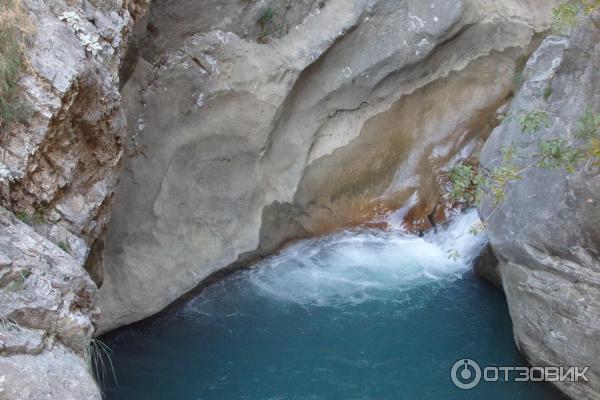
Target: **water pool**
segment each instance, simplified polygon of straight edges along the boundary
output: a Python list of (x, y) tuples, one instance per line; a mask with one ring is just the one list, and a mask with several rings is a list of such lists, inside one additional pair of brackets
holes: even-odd
[(501, 292), (472, 274), (472, 260), (485, 244), (485, 239), (468, 234), (468, 227), (477, 220), (473, 212), (460, 216), (445, 230), (419, 238), (396, 231), (356, 230), (299, 242), (248, 270), (238, 272), (208, 287), (178, 307), (149, 320), (119, 330), (100, 338), (110, 347), (117, 383), (110, 376), (104, 379), (104, 393), (108, 400), (197, 399), (233, 400), (286, 399), (395, 399), (540, 399), (547, 400), (563, 398), (548, 384), (506, 382), (482, 383), (470, 391), (455, 388), (450, 377), (451, 366), (458, 359), (468, 357), (484, 365), (524, 365), (513, 343), (509, 313)]

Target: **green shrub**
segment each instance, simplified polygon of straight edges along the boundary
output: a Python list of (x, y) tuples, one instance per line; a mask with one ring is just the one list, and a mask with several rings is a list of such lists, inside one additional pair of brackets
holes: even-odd
[(521, 129), (523, 133), (535, 134), (543, 127), (550, 127), (550, 116), (547, 112), (542, 110), (535, 109), (525, 112), (521, 113), (518, 119)]
[(553, 9), (552, 22), (552, 28), (555, 33), (559, 34), (563, 34), (569, 29), (575, 27), (578, 21), (578, 15), (580, 11), (580, 6), (574, 2), (566, 3), (556, 7)]
[(552, 22), (552, 28), (555, 34), (565, 34), (570, 29), (576, 26), (580, 19), (581, 15), (590, 14), (600, 8), (600, 0), (574, 0), (558, 6), (553, 9)]
[(572, 146), (564, 139), (552, 139), (539, 142), (539, 152), (537, 156), (540, 158), (538, 165), (541, 168), (564, 168), (571, 173), (575, 172), (577, 163), (581, 161), (582, 157), (579, 151)]
[(451, 185), (451, 189), (448, 196), (453, 200), (459, 202), (470, 204), (475, 201), (477, 186), (475, 181), (477, 176), (476, 172), (472, 166), (463, 164), (458, 164), (450, 171), (449, 178)]
[(593, 167), (600, 167), (600, 138), (597, 137), (590, 139), (586, 147), (586, 153), (585, 155), (588, 159)]
[(583, 112), (577, 123), (576, 131), (575, 135), (579, 138), (584, 139), (591, 139), (596, 137), (600, 137), (600, 113), (595, 113), (589, 108)]
[(263, 12), (260, 17), (258, 21), (258, 24), (263, 27), (264, 27), (273, 22), (273, 20), (276, 14), (276, 12), (273, 8), (269, 7), (267, 7)]
[[(483, 230), (487, 222), (505, 199), (507, 186), (511, 182), (521, 179), (524, 172), (530, 168), (535, 167), (546, 169), (562, 168), (571, 173), (577, 172), (577, 166), (584, 162), (586, 167), (600, 167), (600, 114), (589, 109), (583, 112), (576, 125), (575, 137), (585, 140), (584, 144), (574, 145), (561, 138), (538, 141), (538, 151), (532, 157), (538, 161), (522, 167), (517, 166), (514, 162), (518, 151), (514, 144), (503, 150), (502, 162), (492, 169), (481, 168), (476, 172), (473, 167), (461, 164), (455, 167), (449, 175), (451, 186), (448, 195), (454, 200), (478, 204), (484, 193), (491, 195), (495, 207), (488, 215), (481, 225), (472, 228), (472, 233), (476, 234)], [(600, 0), (575, 0), (557, 7), (553, 11), (553, 28), (561, 34), (578, 24), (580, 15), (592, 13), (600, 8)], [(551, 115), (544, 110), (534, 109), (521, 112), (518, 117), (518, 122), (523, 133), (536, 134), (543, 128), (551, 125)], [(546, 101), (553, 95), (550, 82), (541, 93)], [(516, 74), (514, 80), (516, 86), (520, 86), (522, 75)], [(455, 254), (449, 254), (449, 258)]]
[(494, 205), (496, 206), (503, 202), (506, 196), (507, 187), (509, 183), (518, 180), (522, 178), (520, 169), (517, 165), (510, 162), (511, 161), (504, 160), (500, 165), (493, 168), (482, 182), (482, 186), (487, 189), (492, 196)]

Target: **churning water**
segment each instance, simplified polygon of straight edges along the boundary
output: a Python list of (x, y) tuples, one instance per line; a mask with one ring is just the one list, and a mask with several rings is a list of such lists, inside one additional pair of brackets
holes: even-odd
[(104, 389), (107, 400), (215, 399), (220, 400), (331, 399), (335, 400), (418, 399), (559, 399), (559, 395), (546, 384), (505, 382), (483, 383), (468, 391), (457, 389), (450, 379), (450, 368), (457, 359), (468, 357), (484, 365), (524, 366), (513, 344), (510, 319), (502, 293), (472, 275), (471, 264), (485, 244), (485, 239), (468, 233), (470, 226), (478, 220), (474, 211), (457, 217), (447, 229), (421, 238), (404, 234), (399, 231), (355, 230), (296, 243), (249, 269), (230, 276), (210, 286), (178, 308), (148, 321), (122, 329), (103, 338), (111, 348), (117, 383), (107, 377)]

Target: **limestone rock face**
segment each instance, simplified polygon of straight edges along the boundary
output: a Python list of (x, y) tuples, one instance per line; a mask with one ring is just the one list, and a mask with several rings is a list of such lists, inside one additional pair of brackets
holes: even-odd
[[(188, 0), (156, 1), (138, 43), (155, 43), (138, 49), (141, 56), (123, 90), (129, 133), (126, 162), (109, 227), (103, 283), (100, 289), (100, 332), (155, 314), (216, 270), (270, 252), (292, 238), (317, 234), (374, 219), (404, 205), (407, 215), (419, 216), (424, 227), (440, 207), (439, 180), (450, 164), (475, 152), (497, 122), (494, 113), (509, 97), (518, 62), (527, 55), (536, 32), (546, 28), (551, 9), (558, 1), (475, 0), (429, 1), (330, 0), (297, 2), (282, 10), (283, 2), (265, 2), (276, 11), (270, 24), (261, 19), (266, 11), (250, 5), (242, 12), (227, 1), (211, 1), (210, 12)], [(275, 30), (285, 24), (284, 32)]]
[(80, 263), (63, 250), (37, 233), (28, 225), (18, 220), (7, 210), (0, 208), (0, 253), (2, 260), (0, 267), (0, 398), (9, 400), (16, 399), (101, 399), (98, 390), (81, 357), (93, 334), (93, 320), (99, 311), (96, 307), (96, 286)]
[(118, 177), (118, 166), (122, 157), (126, 121), (120, 102), (118, 72), (133, 23), (130, 11), (135, 14), (141, 12), (144, 0), (121, 2), (87, 1), (61, 1), (23, 0), (34, 34), (26, 53), (29, 67), (21, 77), (22, 96), (29, 109), (30, 116), (26, 120), (9, 125), (0, 137), (3, 164), (8, 167), (13, 181), (9, 189), (3, 189), (3, 204), (29, 219), (36, 230), (56, 243), (63, 241), (69, 244), (72, 254), (83, 262), (89, 254), (90, 246), (103, 234), (109, 215), (112, 192)]
[(37, 355), (22, 354), (0, 357), (0, 398), (14, 400), (46, 399), (75, 400), (101, 400), (102, 397), (93, 379), (87, 371), (86, 367), (81, 359), (58, 343), (53, 349)]
[[(126, 133), (125, 118), (120, 99), (118, 73), (134, 19), (140, 17), (147, 5), (145, 0), (114, 1), (110, 0), (22, 0), (33, 36), (26, 50), (27, 67), (18, 82), (29, 114), (25, 119), (2, 127), (0, 134), (0, 161), (2, 172), (0, 184), (0, 201), (5, 208), (0, 208), (0, 399), (101, 399), (100, 394), (82, 359), (94, 331), (93, 322), (99, 312), (96, 306), (97, 286), (83, 266), (87, 258), (100, 265), (103, 236), (109, 215), (112, 195), (117, 179)], [(92, 272), (94, 281), (101, 282), (101, 267)]]
[[(481, 217), (489, 219), (487, 232), (495, 254), (499, 259), (499, 271), (511, 314), (516, 344), (533, 365), (589, 366), (589, 383), (557, 383), (558, 387), (574, 399), (600, 399), (600, 340), (600, 211), (600, 172), (590, 161), (578, 166), (577, 172), (567, 173), (564, 168), (536, 168), (539, 156), (538, 142), (562, 138), (567, 145), (583, 146), (584, 142), (576, 136), (578, 121), (585, 110), (600, 112), (600, 30), (588, 19), (568, 37), (548, 37), (530, 59), (524, 72), (525, 82), (513, 101), (509, 115), (514, 115), (494, 131), (482, 151), (481, 164), (491, 169), (501, 158), (502, 149), (512, 145), (517, 149), (516, 162), (526, 167), (522, 179), (509, 185), (506, 199), (497, 209), (488, 198), (480, 210)], [(519, 113), (534, 109), (546, 111), (550, 117), (549, 124), (543, 124), (537, 134), (522, 133), (519, 124)]]

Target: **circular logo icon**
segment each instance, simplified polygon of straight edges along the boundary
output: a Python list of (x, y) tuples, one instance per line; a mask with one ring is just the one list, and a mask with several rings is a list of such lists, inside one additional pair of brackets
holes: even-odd
[(480, 367), (474, 360), (468, 359), (460, 359), (453, 364), (451, 371), (451, 378), (454, 385), (461, 389), (467, 390), (473, 388), (478, 385), (482, 376)]

